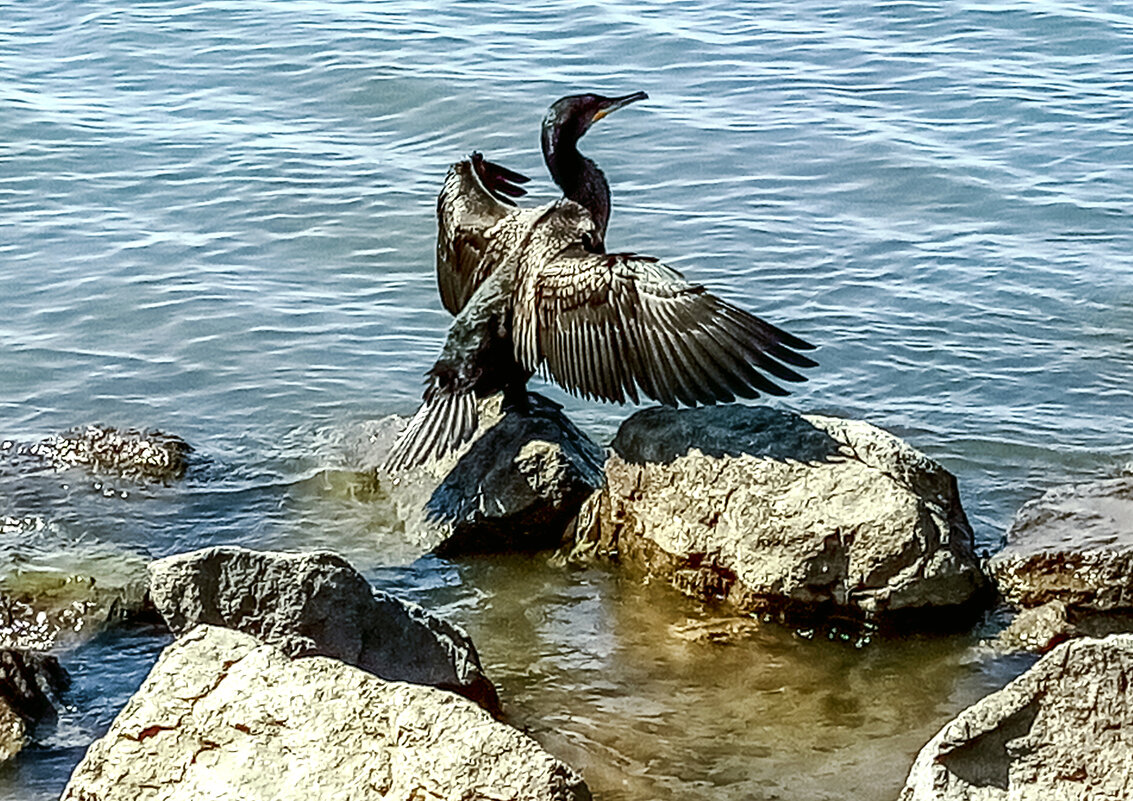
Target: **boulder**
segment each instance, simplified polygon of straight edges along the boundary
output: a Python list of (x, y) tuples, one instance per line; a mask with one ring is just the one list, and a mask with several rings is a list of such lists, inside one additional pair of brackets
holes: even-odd
[(1101, 639), (1078, 639), (1061, 644), (1002, 690), (984, 698), (951, 720), (918, 754), (899, 801), (1081, 801), (1133, 798), (1133, 635), (1123, 634)]
[(463, 631), (415, 605), (376, 590), (340, 556), (327, 552), (296, 554), (261, 552), (235, 547), (216, 547), (154, 561), (149, 568), (149, 597), (176, 636), (202, 623), (225, 627), (247, 633), (293, 657), (319, 655), (335, 658), (385, 679), (441, 687), (464, 695), (496, 714), (499, 710), (499, 699), (492, 683), (484, 676), (475, 647)]
[(1001, 596), (1012, 605), (1029, 609), (1056, 600), (1073, 609), (1106, 612), (1133, 610), (1133, 475), (1054, 489), (1020, 508), (1008, 531), (1006, 547), (989, 561), (989, 569)]
[(57, 696), (70, 685), (70, 677), (55, 657), (41, 652), (4, 648), (0, 653), (0, 762), (8, 760), (22, 749), (28, 731), (44, 719), (55, 720), (60, 702)]
[(560, 547), (565, 531), (586, 498), (603, 483), (604, 450), (579, 431), (562, 412), (560, 406), (537, 394), (529, 394), (529, 410), (501, 412), (499, 394), (479, 403), (480, 426), (475, 438), (450, 456), (394, 476), (379, 472), (408, 531), (429, 549), (444, 554), (523, 550), (534, 551)]
[(972, 532), (959, 500), (955, 478), (938, 464), (895, 437), (867, 423), (773, 409), (734, 405), (680, 410), (653, 408), (636, 413), (619, 428), (606, 468), (607, 488), (591, 497), (578, 519), (572, 557), (609, 556), (641, 567), (694, 597), (725, 600), (745, 611), (786, 614), (819, 612), (877, 619), (937, 610), (953, 617), (958, 608), (974, 606), (986, 583), (974, 552)]
[(62, 794), (63, 801), (252, 801), (404, 799), (515, 799), (564, 801), (591, 797), (581, 778), (519, 731), (497, 722), (473, 703), (454, 694), (412, 684), (386, 682), (366, 672), (323, 657), (296, 659), (241, 632), (201, 625), (165, 649), (148, 678), (112, 724), (106, 736), (92, 744)]
[(144, 481), (167, 482), (180, 478), (184, 475), (192, 448), (181, 438), (158, 431), (129, 429), (123, 430), (107, 426), (91, 425), (77, 428), (35, 443), (23, 444), (7, 441), (0, 443), (0, 451), (10, 463), (34, 460), (57, 469), (79, 466), (97, 473), (106, 473), (133, 478)]

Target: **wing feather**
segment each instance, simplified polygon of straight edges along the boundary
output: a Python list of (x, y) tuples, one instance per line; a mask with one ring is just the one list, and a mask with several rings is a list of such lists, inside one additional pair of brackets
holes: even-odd
[(542, 367), (571, 393), (618, 402), (638, 399), (638, 393), (669, 405), (711, 404), (766, 394), (788, 394), (776, 381), (797, 382), (806, 378), (794, 369), (814, 366), (816, 362), (796, 351), (813, 349), (809, 343), (721, 299), (655, 259), (631, 254), (595, 254), (573, 244), (542, 260), (532, 258), (522, 267), (526, 303), (517, 304), (516, 315), (525, 316), (519, 327), (534, 326), (537, 352), (515, 354), (528, 370)]
[(494, 259), (485, 258), (495, 241), (505, 237), (500, 228), (516, 215), (517, 209), (508, 196), (522, 195), (526, 191), (513, 184), (527, 182), (526, 177), (493, 163), (485, 161), (477, 152), (470, 158), (453, 164), (447, 174), (437, 202), (438, 228), (436, 262), (438, 285), (444, 307), (454, 316), (459, 313), (476, 289), (497, 265)]

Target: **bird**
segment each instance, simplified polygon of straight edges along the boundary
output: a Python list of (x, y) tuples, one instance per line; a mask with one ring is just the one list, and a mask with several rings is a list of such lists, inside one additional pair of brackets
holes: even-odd
[(564, 196), (534, 209), (515, 205), (527, 177), (475, 154), (450, 166), (438, 199), (437, 279), (443, 305), (455, 317), (438, 359), (427, 372), (423, 402), (396, 440), (383, 465), (390, 473), (409, 469), (454, 452), (479, 428), (477, 401), (502, 392), (504, 410), (528, 408), (527, 383), (537, 371), (578, 397), (620, 403), (640, 403), (642, 396), (670, 406), (708, 405), (789, 393), (774, 380), (793, 383), (806, 380), (797, 370), (818, 366), (801, 352), (815, 349), (811, 344), (721, 298), (653, 256), (625, 252), (607, 253), (606, 236), (611, 207), (609, 183), (595, 162), (579, 153), (578, 142), (593, 124), (619, 108), (648, 98), (643, 91), (617, 97), (586, 94), (563, 96), (551, 105), (540, 127), (544, 163)]

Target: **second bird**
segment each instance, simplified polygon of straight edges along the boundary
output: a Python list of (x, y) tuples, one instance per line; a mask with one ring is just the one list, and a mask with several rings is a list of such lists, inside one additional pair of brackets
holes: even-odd
[(437, 275), (443, 303), (455, 317), (440, 357), (427, 374), (424, 401), (386, 458), (387, 470), (407, 469), (455, 450), (478, 429), (477, 400), (503, 391), (505, 409), (527, 407), (526, 383), (537, 369), (575, 395), (621, 403), (638, 401), (642, 395), (668, 405), (712, 404), (787, 392), (771, 379), (794, 383), (806, 379), (793, 368), (815, 367), (815, 362), (797, 351), (813, 349), (810, 344), (717, 297), (654, 258), (630, 253), (606, 253), (605, 238), (610, 212), (610, 190), (602, 171), (576, 147), (591, 125), (613, 111), (647, 96), (639, 92), (614, 99), (591, 94), (567, 96), (553, 103), (542, 124), (542, 148), (546, 165), (565, 197), (541, 208), (519, 209), (510, 198), (522, 195), (526, 177), (474, 156), (451, 166), (438, 200)]

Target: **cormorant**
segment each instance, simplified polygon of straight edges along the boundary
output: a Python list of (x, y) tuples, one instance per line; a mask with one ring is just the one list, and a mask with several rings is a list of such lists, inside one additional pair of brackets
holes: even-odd
[(808, 368), (817, 363), (796, 351), (813, 349), (810, 344), (717, 297), (653, 257), (604, 251), (610, 208), (609, 184), (595, 163), (578, 152), (577, 143), (593, 123), (617, 109), (647, 96), (641, 91), (615, 99), (589, 94), (564, 97), (553, 103), (541, 126), (544, 160), (565, 197), (544, 207), (518, 209), (510, 198), (520, 196), (526, 177), (487, 161), (478, 154), (451, 166), (438, 200), (437, 273), (443, 304), (456, 317), (438, 360), (427, 373), (424, 402), (392, 448), (385, 465), (390, 471), (412, 467), (452, 451), (474, 434), (478, 426), (477, 400), (503, 391), (505, 407), (525, 408), (527, 382), (537, 369), (575, 395), (621, 403), (639, 401), (640, 394), (671, 406), (707, 404), (788, 393), (762, 373), (790, 383), (806, 380), (791, 367)]

